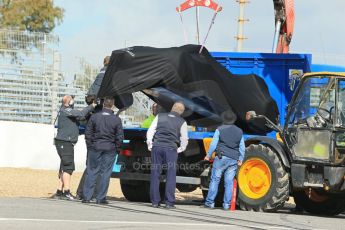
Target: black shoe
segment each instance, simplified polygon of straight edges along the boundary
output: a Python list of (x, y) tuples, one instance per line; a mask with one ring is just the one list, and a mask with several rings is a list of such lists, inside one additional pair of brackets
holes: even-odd
[(173, 205), (166, 205), (165, 208), (168, 209), (175, 209), (177, 208)]
[(57, 190), (56, 193), (51, 196), (51, 198), (56, 199), (61, 199), (63, 194), (64, 193), (60, 190)]
[(90, 203), (90, 200), (84, 200), (83, 198), (82, 203), (86, 203), (86, 204)]
[(215, 208), (207, 205), (203, 205), (204, 208), (210, 209), (214, 209)]
[(103, 200), (98, 200), (97, 199), (96, 204), (104, 205), (108, 205), (110, 203), (105, 199)]
[(71, 194), (69, 190), (68, 190), (64, 191), (64, 192), (61, 198), (61, 199), (68, 200), (75, 200), (76, 198)]
[(78, 200), (83, 200), (83, 196), (78, 194), (76, 196), (77, 201)]
[(152, 204), (152, 207), (155, 208), (160, 208), (162, 206), (159, 204)]

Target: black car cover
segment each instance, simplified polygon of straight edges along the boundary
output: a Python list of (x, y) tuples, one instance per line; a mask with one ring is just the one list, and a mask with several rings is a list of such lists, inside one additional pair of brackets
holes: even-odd
[(254, 74), (246, 75), (236, 75), (231, 73), (211, 56), (205, 47), (200, 55), (199, 53), (200, 45), (187, 45), (180, 47), (167, 48), (135, 47), (113, 51), (111, 56), (110, 61), (98, 94), (99, 98), (110, 96), (115, 98), (118, 109), (131, 106), (133, 102), (132, 92), (142, 91), (165, 109), (169, 111), (174, 102), (181, 101), (185, 104), (186, 110), (183, 116), (190, 125), (213, 128), (222, 123), (222, 112), (234, 112), (237, 116), (236, 124), (248, 133), (257, 134), (263, 134), (270, 131), (263, 120), (257, 119), (247, 122), (245, 118), (246, 111), (254, 111), (258, 114), (264, 115), (276, 123), (279, 113), (275, 101), (271, 98), (267, 86), (262, 78)]

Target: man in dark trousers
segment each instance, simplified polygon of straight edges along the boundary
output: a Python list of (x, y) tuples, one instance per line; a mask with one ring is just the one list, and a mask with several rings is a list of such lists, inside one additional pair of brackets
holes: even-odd
[(211, 177), (208, 193), (205, 203), (205, 208), (214, 208), (214, 201), (216, 197), (218, 190), (219, 183), (221, 179), (223, 172), (224, 174), (224, 184), (225, 188), (223, 202), (223, 210), (228, 210), (229, 209), (232, 196), (233, 184), (233, 179), (236, 174), (237, 167), (241, 165), (244, 158), (245, 151), (245, 147), (242, 130), (236, 126), (234, 124), (236, 120), (236, 116), (233, 112), (227, 111), (222, 114), (223, 124), (216, 129), (205, 160), (209, 161), (211, 157), (213, 152), (216, 151), (216, 157), (214, 160), (212, 168)]
[(108, 204), (106, 197), (113, 166), (117, 154), (120, 150), (123, 139), (123, 132), (121, 119), (114, 114), (112, 109), (114, 108), (114, 98), (105, 98), (103, 104), (103, 110), (92, 115), (88, 122), (85, 134), (85, 138), (88, 146), (90, 146), (88, 154), (87, 165), (87, 171), (83, 191), (83, 203), (89, 203), (92, 198), (94, 191), (97, 178), (100, 174), (101, 179), (97, 185), (96, 204)]
[(74, 103), (73, 99), (70, 95), (66, 95), (63, 97), (62, 106), (58, 115), (58, 129), (57, 134), (55, 138), (55, 143), (57, 151), (61, 161), (60, 163), (59, 176), (59, 185), (56, 193), (54, 198), (60, 198), (64, 199), (73, 200), (74, 198), (70, 192), (70, 182), (72, 173), (75, 169), (74, 160), (74, 145), (78, 142), (79, 128), (79, 120), (84, 119), (94, 108), (96, 104), (93, 103), (81, 111), (79, 110), (73, 109)]
[[(87, 170), (85, 167), (85, 169), (80, 180), (77, 190), (77, 198), (78, 200), (82, 200), (83, 194), (83, 189)], [(86, 95), (85, 100), (86, 104), (90, 105), (96, 102), (96, 96), (94, 95)], [(92, 113), (89, 114), (86, 118), (85, 127), (87, 123), (93, 112), (94, 113), (99, 112), (102, 108), (101, 109), (101, 105), (97, 104), (97, 105)], [(92, 146), (88, 146), (88, 144), (86, 141), (87, 153), (88, 155), (89, 148)], [(100, 176), (96, 181), (96, 189), (97, 187), (97, 181), (99, 181)], [(86, 167), (87, 165), (87, 160), (86, 162)], [(87, 156), (86, 157), (87, 159)]]
[(156, 208), (160, 206), (161, 199), (159, 186), (162, 169), (163, 163), (167, 171), (166, 177), (165, 198), (166, 205), (165, 207), (169, 209), (174, 208), (175, 199), (176, 177), (176, 166), (178, 155), (186, 149), (188, 142), (188, 133), (186, 121), (181, 116), (185, 109), (184, 104), (180, 102), (176, 102), (173, 106), (170, 113), (161, 113), (156, 116), (147, 132), (147, 142), (148, 148), (151, 153), (152, 162), (151, 166), (150, 187), (150, 196), (152, 204), (152, 207)]

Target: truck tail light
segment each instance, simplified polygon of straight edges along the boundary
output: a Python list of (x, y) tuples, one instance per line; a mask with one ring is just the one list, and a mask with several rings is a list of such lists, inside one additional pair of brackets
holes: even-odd
[(123, 150), (121, 150), (120, 153), (121, 155), (128, 156), (132, 156), (132, 151), (127, 149)]

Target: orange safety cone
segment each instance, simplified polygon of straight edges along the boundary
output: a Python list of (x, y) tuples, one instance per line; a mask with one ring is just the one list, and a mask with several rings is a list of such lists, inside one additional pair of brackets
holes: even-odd
[(231, 202), (230, 211), (235, 211), (236, 209), (236, 203), (237, 187), (237, 180), (235, 179), (234, 178), (233, 185), (232, 197)]

